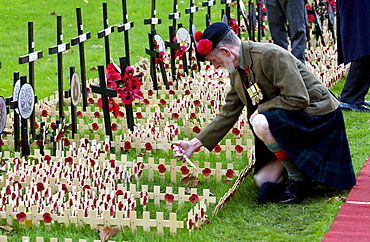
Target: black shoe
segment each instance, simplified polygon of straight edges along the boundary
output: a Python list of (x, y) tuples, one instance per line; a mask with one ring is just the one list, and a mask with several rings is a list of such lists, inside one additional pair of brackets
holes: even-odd
[(296, 204), (300, 203), (304, 200), (307, 195), (309, 188), (309, 186), (307, 182), (302, 182), (297, 180), (289, 179), (287, 182), (287, 184), (285, 192), (282, 197), (279, 201), (279, 203), (284, 204)]
[(366, 112), (370, 112), (370, 108), (368, 108), (364, 105), (360, 105), (345, 103), (341, 102), (340, 104), (340, 108), (343, 110), (349, 111)]
[(370, 108), (370, 101), (364, 100), (364, 105), (369, 106)]
[(284, 182), (280, 183), (276, 183), (266, 182), (262, 184), (260, 188), (257, 196), (258, 204), (264, 204), (268, 202), (275, 202), (279, 201), (279, 200), (284, 193), (286, 187), (286, 183)]

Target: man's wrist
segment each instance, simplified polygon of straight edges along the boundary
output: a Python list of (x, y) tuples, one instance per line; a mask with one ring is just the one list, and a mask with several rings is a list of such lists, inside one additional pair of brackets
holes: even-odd
[(196, 150), (198, 148), (202, 146), (203, 146), (202, 142), (198, 139), (197, 138), (193, 138), (193, 139), (189, 141), (190, 144), (193, 148), (194, 146)]

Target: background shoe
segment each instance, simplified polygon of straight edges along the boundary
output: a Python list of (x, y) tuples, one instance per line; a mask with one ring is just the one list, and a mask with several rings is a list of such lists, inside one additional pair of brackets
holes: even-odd
[(370, 101), (365, 100), (364, 102), (364, 106), (365, 105), (370, 107)]
[(341, 102), (340, 104), (340, 108), (343, 110), (349, 111), (366, 112), (370, 112), (370, 108), (368, 108), (364, 105), (360, 105), (345, 103)]

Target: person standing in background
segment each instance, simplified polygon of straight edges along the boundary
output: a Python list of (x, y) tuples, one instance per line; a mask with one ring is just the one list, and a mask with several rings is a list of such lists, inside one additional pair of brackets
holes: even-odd
[(268, 24), (272, 38), (274, 43), (284, 48), (284, 49), (288, 49), (288, 35), (291, 41), (291, 51), (293, 55), (303, 63), (305, 63), (306, 34), (308, 22), (306, 9), (305, 4), (305, 0), (265, 0), (266, 11), (267, 13)]
[(370, 108), (365, 106), (370, 106), (370, 101), (366, 101), (365, 98), (370, 86), (370, 1), (356, 0), (337, 0), (337, 15), (338, 57), (338, 64), (346, 64), (351, 63), (351, 65), (347, 76), (346, 81), (339, 98), (341, 102), (340, 106), (342, 110), (358, 111), (365, 112), (370, 112)]

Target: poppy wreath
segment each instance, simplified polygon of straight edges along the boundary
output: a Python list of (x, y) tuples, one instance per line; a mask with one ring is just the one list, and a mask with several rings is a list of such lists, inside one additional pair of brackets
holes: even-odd
[[(135, 99), (142, 99), (143, 94), (140, 89), (142, 82), (141, 83), (142, 74), (134, 75), (134, 70), (131, 66), (126, 67), (123, 77), (116, 67), (116, 66), (111, 63), (109, 63), (105, 69), (106, 73), (107, 83), (108, 81), (107, 87), (115, 89), (119, 97), (123, 103), (128, 105), (132, 103)], [(109, 111), (114, 113), (114, 117), (118, 117), (120, 113), (119, 109), (119, 105), (114, 101), (114, 98), (109, 98)], [(98, 106), (103, 109), (101, 97), (98, 101)]]

